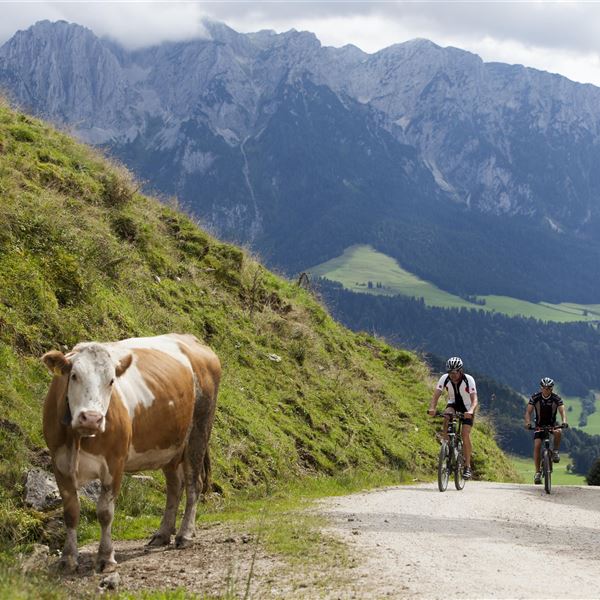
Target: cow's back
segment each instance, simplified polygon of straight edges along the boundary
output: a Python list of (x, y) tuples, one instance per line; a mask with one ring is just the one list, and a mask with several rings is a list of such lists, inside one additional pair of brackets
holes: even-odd
[(133, 338), (112, 344), (114, 353), (131, 352), (134, 358), (131, 366), (119, 381), (119, 392), (132, 420), (132, 440), (125, 468), (130, 471), (158, 468), (172, 461), (176, 463), (181, 460), (194, 420), (198, 418), (206, 398), (206, 405), (211, 408), (203, 418), (214, 418), (214, 402), (208, 399), (216, 397), (220, 370), (217, 356), (191, 335), (171, 334), (148, 338)]

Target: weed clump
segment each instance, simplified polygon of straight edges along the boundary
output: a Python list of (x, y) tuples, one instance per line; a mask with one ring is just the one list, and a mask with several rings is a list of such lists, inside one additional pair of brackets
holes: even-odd
[(131, 202), (134, 194), (133, 179), (129, 172), (122, 168), (117, 172), (111, 172), (104, 174), (101, 180), (103, 187), (103, 200), (106, 206), (114, 208), (121, 208)]
[(0, 551), (8, 551), (15, 548), (13, 547), (35, 542), (40, 539), (43, 529), (43, 519), (34, 515), (34, 512), (16, 506), (10, 502), (0, 503)]

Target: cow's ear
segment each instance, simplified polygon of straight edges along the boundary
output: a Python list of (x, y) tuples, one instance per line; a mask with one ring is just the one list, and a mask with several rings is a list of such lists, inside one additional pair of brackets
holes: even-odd
[(118, 378), (123, 375), (127, 369), (131, 366), (133, 357), (132, 353), (129, 353), (120, 359), (116, 366), (115, 371)]
[(44, 354), (41, 359), (50, 371), (56, 375), (61, 375), (65, 374), (69, 371), (71, 364), (61, 351), (52, 350)]

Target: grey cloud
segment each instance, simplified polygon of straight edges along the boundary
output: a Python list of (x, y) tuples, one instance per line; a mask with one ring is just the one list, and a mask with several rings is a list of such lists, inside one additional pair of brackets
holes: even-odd
[(431, 4), (408, 4), (390, 9), (396, 16), (406, 18), (427, 27), (434, 33), (470, 39), (474, 39), (488, 36), (501, 41), (512, 41), (528, 46), (566, 49), (583, 52), (597, 52), (600, 48), (600, 4), (566, 2), (562, 3), (548, 2), (497, 2), (476, 4), (467, 2), (448, 2)]
[(64, 19), (88, 26), (100, 35), (110, 34), (126, 45), (150, 44), (170, 39), (182, 39), (202, 34), (200, 21), (203, 14), (225, 22), (245, 23), (244, 31), (250, 28), (271, 28), (273, 23), (284, 29), (294, 28), (297, 21), (316, 20), (333, 17), (379, 17), (401, 23), (403, 30), (414, 30), (414, 37), (434, 37), (475, 39), (487, 36), (501, 40), (511, 40), (522, 44), (589, 52), (598, 50), (600, 35), (600, 4), (577, 2), (475, 2), (455, 0), (444, 2), (357, 2), (290, 0), (281, 2), (229, 1), (185, 3), (178, 2), (162, 3), (41, 2), (35, 3), (1, 2), (0, 41), (8, 39), (17, 29), (26, 27), (41, 19)]
[(357, 17), (376, 16), (401, 22), (404, 29), (410, 28), (416, 31), (415, 37), (422, 36), (422, 32), (429, 32), (433, 35), (473, 38), (489, 37), (544, 47), (555, 47), (583, 51), (595, 51), (599, 50), (600, 28), (600, 4), (585, 2), (477, 2), (456, 0), (436, 2), (353, 2), (293, 0), (284, 2), (207, 2), (199, 4), (205, 12), (214, 18), (222, 20), (246, 20), (251, 23), (288, 22), (291, 29), (295, 20), (317, 19), (331, 17)]

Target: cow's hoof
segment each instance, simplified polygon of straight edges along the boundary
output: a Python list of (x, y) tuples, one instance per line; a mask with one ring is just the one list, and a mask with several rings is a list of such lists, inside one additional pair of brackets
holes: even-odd
[(175, 540), (175, 544), (176, 548), (180, 549), (187, 548), (191, 546), (192, 546), (193, 542), (191, 538), (189, 538), (181, 536), (176, 536)]
[(63, 556), (59, 562), (59, 569), (65, 574), (73, 574), (77, 571), (78, 565), (77, 559), (73, 556), (69, 556), (65, 557)]
[(110, 573), (115, 572), (118, 568), (118, 563), (113, 559), (98, 559), (96, 562), (96, 571), (99, 573)]
[(157, 532), (150, 539), (147, 543), (147, 546), (153, 547), (157, 547), (168, 546), (171, 541), (171, 537), (169, 534), (168, 536)]

